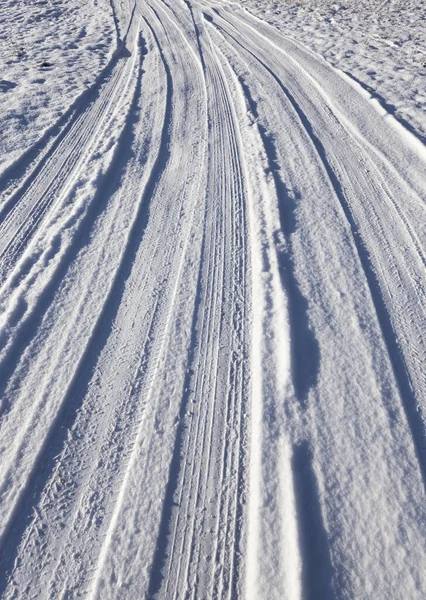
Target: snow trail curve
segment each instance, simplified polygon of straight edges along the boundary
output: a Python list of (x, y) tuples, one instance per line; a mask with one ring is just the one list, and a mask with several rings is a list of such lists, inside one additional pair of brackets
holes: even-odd
[(423, 598), (426, 592), (426, 504), (425, 298), (426, 294), (425, 147), (360, 86), (317, 55), (235, 3), (199, 0), (112, 0), (111, 5), (119, 50), (96, 84), (42, 140), (3, 175), (0, 186), (0, 598), (198, 599)]

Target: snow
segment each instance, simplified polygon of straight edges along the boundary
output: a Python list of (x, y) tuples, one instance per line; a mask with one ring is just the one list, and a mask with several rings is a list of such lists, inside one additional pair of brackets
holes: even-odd
[(46, 131), (53, 127), (82, 93), (95, 82), (101, 70), (111, 57), (115, 47), (115, 32), (110, 3), (105, 0), (79, 0), (70, 2), (58, 0), (4, 0), (0, 7), (0, 92), (2, 96), (0, 119), (2, 124), (2, 133), (0, 143), (0, 173), (41, 138)]
[(0, 114), (0, 478), (0, 598), (16, 598), (189, 598), (421, 600), (426, 596), (426, 421), (425, 366), (426, 235), (425, 4), (417, 0), (360, 2), (224, 0), (4, 1), (0, 7), (2, 72)]
[(333, 65), (341, 69), (363, 85), (373, 96), (379, 100), (389, 113), (397, 116), (407, 128), (415, 131), (424, 141), (426, 137), (426, 90), (425, 86), (426, 68), (426, 4), (418, 0), (364, 0), (333, 3), (328, 0), (285, 0), (278, 2), (270, 0), (242, 0), (241, 4), (285, 33), (302, 42)]

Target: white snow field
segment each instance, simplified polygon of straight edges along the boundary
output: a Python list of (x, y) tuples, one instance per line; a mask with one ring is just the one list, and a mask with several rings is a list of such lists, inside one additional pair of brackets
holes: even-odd
[(424, 600), (426, 593), (426, 119), (424, 10), (424, 2), (360, 2), (360, 6), (312, 2), (189, 0), (4, 0), (1, 4), (0, 161), (0, 599), (73, 599)]

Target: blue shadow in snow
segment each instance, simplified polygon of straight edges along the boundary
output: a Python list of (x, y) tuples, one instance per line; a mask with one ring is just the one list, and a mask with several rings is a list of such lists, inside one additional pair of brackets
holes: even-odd
[(6, 80), (2, 79), (4, 80), (0, 80), (0, 92), (6, 92), (13, 88), (17, 87), (17, 84), (13, 82)]
[[(297, 227), (296, 210), (300, 195), (296, 192), (291, 193), (282, 180), (280, 170), (274, 138), (259, 121), (257, 125), (269, 163), (269, 171), (273, 178), (278, 199), (278, 203), (281, 231), (287, 241), (284, 249), (277, 236), (275, 241), (278, 249), (279, 269), (282, 284), (287, 294), (291, 335), (291, 359), (292, 377), (295, 393), (300, 403), (305, 407), (309, 391), (316, 384), (320, 366), (320, 347), (309, 321), (309, 305), (307, 300), (301, 292), (297, 278), (291, 238)], [(257, 104), (252, 97), (249, 88), (241, 77), (240, 82), (253, 115), (258, 120)]]
[[(28, 478), (28, 484), (16, 503), (9, 527), (5, 530), (0, 547), (0, 597), (4, 594), (8, 581), (8, 575), (12, 572), (24, 534), (34, 515), (34, 509), (40, 501), (56, 464), (57, 457), (63, 449), (70, 429), (73, 424), (84, 399), (100, 354), (110, 334), (133, 262), (143, 236), (149, 217), (150, 201), (155, 185), (168, 158), (167, 146), (168, 137), (166, 129), (162, 141), (163, 151), (142, 199), (138, 201), (139, 205), (137, 217), (133, 227), (114, 283), (100, 315), (91, 340), (82, 357), (80, 367), (53, 423), (50, 428), (33, 469)], [(136, 125), (140, 108), (137, 103), (141, 93), (143, 66), (143, 59), (139, 68), (137, 84), (128, 119), (121, 134), (114, 160), (99, 187), (83, 223), (74, 239), (64, 262), (40, 298), (34, 315), (20, 333), (9, 361), (3, 368), (0, 374), (0, 392), (5, 387), (17, 364), (22, 353), (34, 336), (56, 293), (58, 286), (78, 254), (88, 243), (97, 220), (107, 208), (109, 199), (120, 187), (126, 164), (135, 157), (133, 149)], [(142, 58), (147, 52), (143, 39), (140, 35), (140, 43)], [(137, 159), (145, 160), (142, 156)]]
[(351, 73), (344, 71), (347, 76), (354, 81), (370, 94), (372, 99), (376, 99), (385, 110), (391, 115), (406, 129), (424, 144), (426, 145), (426, 136), (422, 134), (408, 121), (399, 114), (396, 106), (390, 103), (372, 87), (366, 84), (356, 77)]
[(317, 483), (312, 464), (312, 454), (308, 443), (304, 442), (293, 448), (292, 466), (294, 481), (295, 500), (298, 517), (298, 529), (300, 550), (302, 562), (302, 599), (307, 600), (333, 600), (335, 596), (332, 587), (333, 567), (331, 561), (328, 536), (324, 526)]

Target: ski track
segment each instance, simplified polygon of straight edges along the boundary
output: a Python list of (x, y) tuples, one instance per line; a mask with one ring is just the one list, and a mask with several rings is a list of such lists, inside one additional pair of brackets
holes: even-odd
[(426, 513), (423, 494), (426, 477), (425, 314), (425, 147), (352, 78), (234, 3), (198, 0), (111, 1), (118, 50), (93, 87), (25, 155), (3, 173), (0, 185), (0, 597), (4, 598), (251, 598), (256, 599), (421, 598), (425, 597)]

